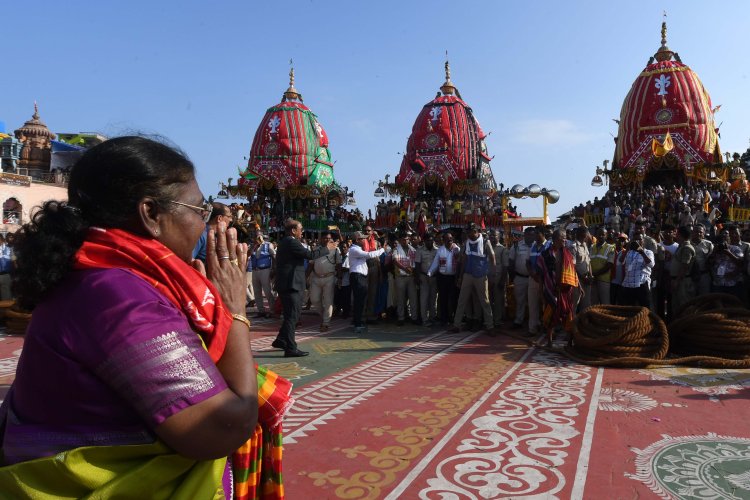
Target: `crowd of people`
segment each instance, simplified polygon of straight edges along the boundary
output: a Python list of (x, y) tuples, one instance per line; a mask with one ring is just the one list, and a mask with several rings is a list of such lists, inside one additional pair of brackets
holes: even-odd
[(519, 216), (517, 208), (509, 202), (504, 207), (502, 193), (498, 191), (488, 195), (467, 193), (463, 195), (452, 195), (444, 197), (432, 196), (402, 197), (399, 201), (393, 200), (386, 201), (381, 199), (376, 206), (376, 215), (373, 221), (376, 227), (395, 227), (401, 221), (406, 220), (411, 224), (440, 227), (448, 225), (458, 227), (471, 223), (489, 226), (500, 226), (503, 215), (514, 218)]
[[(362, 334), (371, 324), (391, 320), (402, 326), (407, 322), (428, 327), (442, 325), (458, 332), (462, 327), (478, 329), (482, 326), (491, 332), (501, 324), (504, 313), (507, 259), (501, 233), (493, 229), (484, 235), (476, 224), (471, 223), (463, 230), (455, 232), (430, 230), (421, 235), (406, 223), (389, 232), (377, 232), (370, 223), (350, 235), (326, 231), (316, 240), (304, 238), (304, 231), (300, 232), (299, 239), (302, 246), (312, 252), (333, 242), (335, 248), (328, 253), (303, 262), (306, 278), (301, 298), (304, 308), (315, 310), (320, 318), (320, 331), (327, 331), (332, 317), (351, 318), (355, 332)], [(278, 250), (270, 238), (256, 234), (250, 247), (247, 274), (248, 292), (248, 305), (257, 307), (257, 317), (281, 314), (273, 286)], [(290, 219), (287, 224), (294, 226), (298, 222)], [(218, 206), (213, 211), (220, 213), (223, 207)], [(463, 239), (455, 242), (461, 234)]]
[(308, 198), (282, 199), (277, 195), (255, 195), (251, 201), (246, 203), (232, 203), (228, 206), (234, 218), (237, 228), (241, 235), (247, 235), (256, 227), (273, 228), (279, 230), (283, 230), (285, 219), (290, 218), (311, 222), (324, 221), (342, 223), (349, 225), (363, 225), (366, 217), (358, 208), (348, 209), (338, 200), (326, 205), (324, 198)]
[(732, 208), (747, 207), (750, 200), (747, 191), (732, 191), (726, 183), (699, 184), (663, 187), (656, 185), (634, 190), (623, 188), (609, 190), (604, 197), (576, 207), (568, 220), (560, 224), (577, 234), (572, 248), (584, 297), (577, 306), (579, 310), (594, 304), (637, 304), (648, 307), (668, 322), (676, 316), (685, 302), (696, 296), (716, 292), (733, 294), (747, 306), (750, 286), (750, 229), (746, 220), (734, 221), (729, 216)]
[[(426, 326), (441, 325), (456, 331), (462, 328), (485, 329), (492, 334), (507, 320), (510, 328), (523, 329), (529, 337), (567, 327), (578, 312), (597, 304), (630, 304), (646, 306), (669, 322), (679, 312), (680, 306), (697, 294), (716, 292), (731, 293), (747, 304), (750, 281), (750, 232), (726, 220), (726, 214), (740, 195), (706, 183), (689, 186), (649, 187), (637, 190), (611, 190), (603, 197), (574, 208), (570, 218), (554, 226), (527, 227), (522, 235), (506, 235), (500, 230), (482, 231), (471, 216), (467, 225), (439, 232), (433, 224), (419, 224), (420, 214), (433, 209), (432, 221), (440, 222), (445, 205), (432, 206), (423, 201), (379, 201), (376, 218), (356, 233), (324, 232), (321, 241), (301, 239), (303, 246), (312, 250), (330, 240), (339, 242), (332, 254), (304, 263), (307, 279), (302, 298), (303, 307), (319, 313), (321, 331), (327, 331), (332, 317), (351, 317), (356, 332), (365, 331), (370, 324), (388, 320)], [(248, 300), (258, 308), (258, 316), (273, 315), (275, 296), (273, 288), (274, 243), (262, 235), (253, 241), (248, 272)], [(374, 230), (382, 216), (396, 221), (389, 230)], [(477, 210), (469, 194), (469, 211)], [(478, 221), (487, 216), (480, 209)]]

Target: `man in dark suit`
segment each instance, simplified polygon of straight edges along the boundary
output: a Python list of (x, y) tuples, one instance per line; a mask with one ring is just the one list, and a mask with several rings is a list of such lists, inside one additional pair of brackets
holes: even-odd
[(331, 240), (321, 244), (319, 248), (314, 251), (305, 248), (299, 240), (304, 232), (301, 222), (289, 218), (285, 224), (285, 235), (279, 242), (276, 252), (276, 289), (282, 304), (283, 312), (283, 322), (276, 339), (272, 342), (272, 346), (285, 351), (285, 357), (298, 357), (307, 356), (309, 352), (298, 350), (295, 338), (295, 328), (300, 315), (302, 296), (306, 286), (304, 264), (305, 260), (311, 261), (326, 255), (337, 247), (337, 243)]

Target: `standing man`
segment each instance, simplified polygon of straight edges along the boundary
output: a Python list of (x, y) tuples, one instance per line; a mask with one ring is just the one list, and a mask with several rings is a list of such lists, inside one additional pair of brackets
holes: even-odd
[(0, 300), (12, 300), (11, 287), (11, 272), (13, 264), (13, 256), (11, 247), (7, 244), (4, 236), (0, 235)]
[[(646, 225), (645, 221), (637, 221), (634, 226), (633, 235), (638, 234), (642, 235), (642, 244), (643, 248), (652, 252), (655, 258), (660, 252), (660, 245), (655, 239), (646, 233)], [(657, 312), (656, 305), (657, 302), (656, 279), (650, 281), (651, 293), (650, 308), (653, 312)]]
[[(670, 270), (672, 293), (672, 313), (677, 314), (685, 303), (695, 296), (695, 290), (691, 274), (692, 268), (695, 264), (695, 258), (696, 252), (690, 241), (690, 229), (686, 226), (680, 226), (677, 231), (676, 239), (678, 246), (671, 263)], [(674, 315), (670, 319), (674, 319)]]
[(435, 247), (432, 233), (429, 232), (424, 235), (423, 244), (417, 249), (415, 259), (415, 269), (417, 273), (419, 281), (419, 287), (420, 307), (422, 322), (423, 326), (430, 327), (436, 319), (437, 278), (434, 276), (428, 276), (427, 272), (437, 253), (437, 247)]
[(453, 235), (447, 231), (442, 236), (443, 245), (438, 249), (432, 262), (428, 270), (428, 276), (433, 276), (437, 272), (438, 303), (439, 317), (441, 322), (445, 327), (451, 322), (456, 306), (456, 272), (457, 274), (460, 255), (460, 249), (454, 242)]
[(730, 244), (734, 246), (739, 247), (743, 255), (742, 274), (744, 286), (742, 301), (747, 307), (748, 301), (748, 287), (750, 284), (749, 274), (750, 256), (750, 243), (741, 239), (741, 235), (739, 227), (735, 225), (732, 225), (727, 227), (730, 237)]
[(628, 236), (624, 233), (620, 233), (617, 237), (615, 242), (614, 255), (613, 270), (611, 274), (610, 289), (610, 304), (621, 305), (620, 299), (623, 279), (625, 274), (625, 259), (628, 249)]
[(591, 288), (591, 305), (597, 305), (601, 304), (606, 305), (610, 304), (610, 291), (611, 275), (614, 264), (614, 245), (608, 242), (608, 232), (605, 227), (601, 226), (597, 229), (596, 236), (596, 243), (592, 246), (590, 251), (591, 267), (593, 282)]
[(574, 295), (573, 300), (577, 307), (577, 311), (581, 312), (590, 306), (591, 272), (591, 265), (590, 254), (587, 240), (589, 235), (588, 229), (583, 226), (579, 226), (575, 232), (575, 239), (571, 251), (575, 259), (575, 267), (579, 280), (579, 287), (574, 289)]
[(465, 308), (473, 299), (476, 307), (481, 309), (485, 328), (488, 332), (492, 330), (493, 325), (492, 312), (489, 301), (488, 290), (488, 272), (490, 263), (495, 265), (495, 258), (491, 244), (479, 233), (475, 223), (470, 223), (468, 231), (468, 237), (461, 255), (461, 273), (459, 274), (460, 288), (457, 307), (454, 318), (454, 326), (450, 329), (451, 333), (460, 331)]
[[(367, 264), (368, 270), (366, 274), (367, 278), (367, 296), (366, 319), (368, 323), (374, 323), (378, 318), (376, 311), (376, 306), (378, 291), (381, 280), (381, 272), (380, 259), (377, 257), (367, 259)], [(378, 247), (377, 236), (369, 224), (364, 227), (364, 235), (366, 239), (360, 242), (362, 250), (366, 252), (376, 251)]]
[[(337, 270), (340, 266), (342, 262), (341, 253), (337, 247), (333, 252), (318, 258), (307, 264), (311, 274), (310, 287), (310, 296), (312, 307), (316, 309), (321, 318), (320, 332), (325, 332), (329, 330), (331, 317), (333, 309), (334, 290)], [(324, 233), (321, 239), (321, 245), (326, 244), (334, 240), (331, 233)]]
[(651, 290), (650, 285), (651, 271), (654, 266), (654, 256), (653, 251), (643, 248), (643, 235), (636, 231), (633, 236), (633, 240), (629, 243), (628, 250), (625, 256), (625, 273), (620, 291), (621, 305), (641, 305), (639, 306), (650, 308), (651, 304)]
[(324, 242), (314, 251), (305, 248), (299, 240), (304, 232), (301, 222), (289, 218), (285, 224), (285, 236), (280, 240), (277, 251), (276, 288), (282, 303), (284, 318), (278, 334), (271, 346), (285, 350), (285, 357), (298, 357), (307, 356), (309, 352), (299, 350), (295, 338), (295, 328), (299, 319), (303, 292), (306, 286), (304, 260), (314, 260), (331, 252), (336, 249), (337, 244), (331, 240)]
[[(256, 304), (258, 308), (258, 312), (256, 317), (268, 317), (274, 308), (274, 301), (271, 284), (273, 275), (276, 256), (276, 250), (270, 242), (266, 242), (262, 234), (257, 234), (256, 241), (251, 256), (253, 268), (252, 277), (252, 282)], [(268, 312), (265, 311), (264, 298), (268, 303)]]
[(675, 240), (676, 234), (676, 228), (668, 224), (663, 226), (663, 241), (659, 243), (659, 250), (656, 255), (657, 293), (657, 312), (662, 319), (671, 320), (672, 314), (672, 304), (671, 263), (679, 245)]
[(406, 316), (406, 303), (408, 298), (409, 310), (412, 322), (416, 324), (418, 320), (417, 293), (416, 285), (418, 277), (415, 272), (415, 265), (416, 251), (409, 243), (409, 232), (406, 231), (399, 234), (398, 242), (393, 251), (393, 256), (395, 284), (395, 303), (397, 310), (397, 325), (403, 326)]
[(707, 264), (708, 257), (713, 252), (714, 244), (709, 240), (705, 239), (705, 229), (702, 224), (696, 223), (693, 227), (691, 238), (691, 243), (695, 251), (695, 266), (698, 266), (694, 269), (693, 276), (694, 284), (697, 295), (705, 295), (710, 293), (711, 289), (711, 277), (709, 268)]
[(350, 271), (349, 266), (348, 251), (351, 245), (351, 239), (342, 240), (340, 247), (342, 262), (337, 271), (336, 288), (334, 299), (334, 315), (338, 312), (342, 318), (348, 318), (351, 310), (351, 300)]
[(368, 273), (370, 268), (367, 263), (367, 259), (379, 259), (380, 255), (386, 251), (382, 248), (369, 252), (362, 249), (366, 246), (367, 237), (361, 232), (355, 232), (353, 237), (354, 241), (348, 252), (348, 256), (350, 275), (350, 281), (353, 297), (353, 311), (354, 329), (355, 333), (362, 333), (367, 329), (364, 320), (364, 310), (366, 305), (368, 292)]
[(489, 240), (495, 255), (495, 264), (490, 264), (488, 276), (488, 280), (489, 296), (492, 307), (493, 322), (495, 327), (499, 327), (505, 315), (506, 297), (507, 270), (508, 266), (508, 251), (501, 242), (497, 230), (492, 229), (489, 233)]
[(528, 282), (528, 306), (529, 314), (528, 331), (529, 335), (534, 335), (538, 334), (541, 328), (542, 299), (543, 283), (542, 284), (543, 277), (538, 274), (537, 261), (540, 257), (543, 251), (550, 245), (545, 235), (545, 230), (543, 226), (537, 226), (534, 231), (535, 236), (535, 240), (530, 249), (527, 264), (527, 273), (531, 279)]
[(508, 267), (509, 271), (509, 277), (514, 286), (514, 293), (516, 304), (516, 313), (513, 325), (514, 328), (521, 328), (525, 317), (528, 300), (529, 278), (527, 263), (529, 258), (531, 246), (535, 239), (535, 231), (533, 227), (527, 227), (524, 231), (523, 236), (523, 240), (516, 243), (510, 250)]

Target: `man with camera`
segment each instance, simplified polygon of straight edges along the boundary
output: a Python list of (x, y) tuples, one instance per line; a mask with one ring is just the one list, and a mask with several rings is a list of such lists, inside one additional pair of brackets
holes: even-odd
[(628, 251), (625, 257), (625, 273), (620, 292), (622, 305), (638, 305), (649, 308), (651, 304), (650, 281), (651, 283), (651, 271), (654, 266), (654, 253), (650, 250), (643, 248), (643, 234), (636, 232), (628, 247)]

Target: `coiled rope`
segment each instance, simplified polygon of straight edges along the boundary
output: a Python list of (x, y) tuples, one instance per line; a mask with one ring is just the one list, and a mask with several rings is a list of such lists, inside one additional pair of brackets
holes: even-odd
[(571, 343), (564, 349), (570, 358), (581, 363), (598, 366), (635, 367), (644, 366), (666, 357), (669, 345), (669, 336), (666, 327), (661, 319), (646, 308), (634, 306), (623, 306), (602, 305), (590, 307), (576, 316), (573, 326)]
[(750, 310), (741, 307), (741, 303), (734, 296), (723, 294), (712, 294), (693, 299), (682, 307), (678, 318), (670, 324), (669, 330), (659, 317), (647, 309), (642, 307), (605, 305), (593, 306), (578, 315), (573, 325), (571, 341), (564, 352), (575, 361), (595, 366), (640, 367), (651, 365), (689, 365), (719, 368), (750, 368)]

